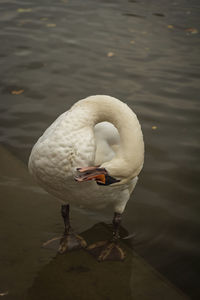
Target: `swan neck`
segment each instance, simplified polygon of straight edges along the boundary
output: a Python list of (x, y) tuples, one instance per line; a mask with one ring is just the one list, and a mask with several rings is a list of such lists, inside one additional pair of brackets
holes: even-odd
[(98, 123), (105, 121), (112, 123), (119, 131), (120, 139), (120, 145), (119, 149), (114, 158), (110, 161), (103, 164), (104, 167), (107, 168), (111, 175), (118, 177), (132, 178), (138, 175), (142, 167), (144, 158), (144, 148), (143, 137), (140, 125), (136, 115), (126, 104), (115, 98), (108, 96), (92, 96), (78, 102), (76, 105), (80, 105), (86, 107), (89, 111), (90, 116), (88, 119), (88, 125), (94, 127)]

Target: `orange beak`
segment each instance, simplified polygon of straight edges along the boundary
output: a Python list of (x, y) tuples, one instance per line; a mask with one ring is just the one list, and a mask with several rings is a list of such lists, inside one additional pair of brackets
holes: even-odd
[(78, 168), (77, 170), (79, 173), (75, 178), (76, 181), (80, 182), (94, 180), (100, 183), (104, 184), (106, 183), (106, 179), (105, 176), (107, 173), (107, 171), (103, 168), (99, 168), (98, 166), (96, 167), (92, 167)]

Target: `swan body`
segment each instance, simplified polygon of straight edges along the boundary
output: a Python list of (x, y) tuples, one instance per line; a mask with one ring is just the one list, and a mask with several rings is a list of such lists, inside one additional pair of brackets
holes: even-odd
[[(109, 96), (98, 95), (86, 98), (77, 102), (67, 111), (60, 115), (48, 129), (44, 133), (33, 147), (29, 160), (29, 169), (39, 184), (47, 191), (66, 203), (85, 208), (92, 209), (101, 209), (108, 205), (113, 207), (113, 210), (117, 213), (123, 213), (124, 209), (137, 182), (138, 176), (142, 168), (144, 159), (144, 146), (143, 137), (140, 125), (136, 116), (132, 110), (124, 103), (117, 99)], [(77, 176), (77, 168), (91, 167), (89, 166), (99, 166), (107, 171), (110, 176), (118, 180), (114, 183), (106, 186), (97, 184), (96, 180), (92, 180), (79, 183), (73, 179)]]

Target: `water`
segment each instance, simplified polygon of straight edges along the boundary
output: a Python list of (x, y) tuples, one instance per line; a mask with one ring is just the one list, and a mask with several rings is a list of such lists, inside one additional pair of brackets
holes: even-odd
[[(130, 232), (135, 231), (136, 235), (133, 244), (136, 251), (145, 258), (148, 262), (193, 299), (199, 299), (198, 279), (199, 269), (199, 234), (200, 229), (198, 176), (199, 172), (199, 108), (198, 104), (199, 90), (199, 34), (194, 29), (200, 30), (199, 21), (199, 2), (182, 0), (166, 1), (124, 1), (120, 0), (100, 1), (95, 0), (77, 1), (64, 0), (60, 1), (47, 0), (23, 1), (1, 1), (1, 28), (0, 37), (1, 41), (0, 54), (1, 64), (0, 139), (3, 145), (22, 161), (26, 163), (32, 146), (48, 125), (61, 113), (66, 110), (77, 100), (93, 94), (109, 94), (127, 102), (137, 114), (143, 129), (146, 148), (145, 165), (137, 187), (128, 204), (122, 223)], [(11, 91), (21, 89), (25, 91), (19, 95), (12, 95)], [(83, 217), (77, 226), (81, 231), (85, 225)], [(98, 221), (105, 216), (92, 215), (93, 220)], [(193, 27), (193, 32), (184, 30)], [(26, 283), (21, 284), (26, 290)], [(52, 206), (51, 214), (55, 214)], [(9, 227), (9, 221), (4, 225)]]

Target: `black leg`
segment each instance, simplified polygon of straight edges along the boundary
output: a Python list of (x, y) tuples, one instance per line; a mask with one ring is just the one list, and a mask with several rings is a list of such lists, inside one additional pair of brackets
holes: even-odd
[(70, 225), (69, 212), (70, 208), (68, 203), (67, 205), (62, 205), (61, 208), (61, 214), (63, 218), (64, 222), (65, 229), (64, 234), (70, 233), (69, 232), (71, 227)]
[(118, 244), (119, 237), (119, 228), (121, 223), (121, 219), (122, 215), (119, 213), (114, 213), (113, 224), (113, 236), (110, 240), (97, 242), (94, 244), (90, 245), (87, 249), (90, 253), (96, 257), (98, 261), (115, 260), (120, 261), (124, 260), (125, 256), (125, 252), (122, 250)]
[(121, 223), (122, 215), (119, 213), (114, 213), (113, 224), (113, 230), (114, 228), (113, 235), (113, 239), (111, 240), (116, 241), (118, 240), (120, 236), (119, 235), (119, 228)]
[(74, 250), (74, 249), (85, 248), (87, 245), (84, 239), (80, 236), (73, 232), (73, 230), (70, 224), (70, 220), (69, 215), (70, 208), (69, 204), (67, 204), (61, 206), (61, 214), (63, 218), (65, 227), (64, 234), (61, 240), (60, 241), (60, 246), (58, 250), (59, 253), (65, 253), (63, 252)]
[(54, 243), (55, 245), (55, 241), (60, 240), (60, 244), (58, 250), (58, 252), (62, 254), (63, 253), (76, 249), (85, 248), (87, 245), (86, 241), (79, 235), (74, 232), (70, 224), (70, 220), (69, 216), (70, 206), (67, 204), (61, 206), (61, 214), (63, 218), (64, 222), (64, 227), (65, 227), (63, 236), (61, 237), (56, 237), (48, 241), (43, 244), (43, 247), (47, 248), (51, 248), (53, 249), (55, 248)]

